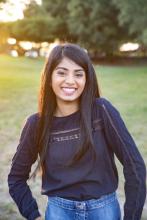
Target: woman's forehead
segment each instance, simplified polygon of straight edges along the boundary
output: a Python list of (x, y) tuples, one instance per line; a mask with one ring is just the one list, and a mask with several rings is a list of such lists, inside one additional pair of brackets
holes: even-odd
[(69, 70), (67, 69), (76, 69), (85, 70), (83, 68), (72, 60), (66, 57), (63, 57), (61, 61), (56, 67), (55, 69), (59, 69), (60, 68)]

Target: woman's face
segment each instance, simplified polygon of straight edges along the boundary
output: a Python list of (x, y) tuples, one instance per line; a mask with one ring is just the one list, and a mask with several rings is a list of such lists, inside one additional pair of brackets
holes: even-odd
[(75, 102), (75, 104), (77, 104), (82, 93), (84, 89), (86, 81), (86, 74), (83, 68), (68, 58), (66, 57), (64, 57), (54, 70), (52, 74), (51, 81), (51, 85), (56, 97), (57, 104), (63, 102)]

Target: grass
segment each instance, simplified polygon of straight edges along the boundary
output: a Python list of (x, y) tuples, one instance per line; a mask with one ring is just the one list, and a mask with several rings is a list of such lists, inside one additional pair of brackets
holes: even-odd
[[(37, 100), (41, 69), (43, 68), (44, 63), (44, 59), (40, 58), (36, 59), (31, 59), (22, 57), (20, 58), (14, 58), (2, 55), (0, 57), (0, 131), (1, 143), (0, 148), (1, 152), (0, 169), (0, 180), (3, 184), (1, 188), (0, 187), (1, 198), (0, 213), (0, 219), (4, 220), (9, 219), (9, 213), (14, 215), (14, 219), (23, 219), (20, 217), (15, 217), (19, 215), (15, 206), (9, 198), (6, 180), (12, 156), (14, 154), (24, 119), (29, 115), (37, 111)], [(124, 66), (107, 66), (97, 65), (95, 67), (97, 74), (99, 83), (103, 96), (110, 100), (117, 108), (120, 112), (141, 153), (146, 163), (147, 163), (147, 150), (146, 146), (147, 140), (147, 72), (147, 66)], [(123, 186), (123, 181), (122, 169), (118, 162), (120, 177), (119, 194), (122, 199), (124, 199)], [(143, 213), (143, 219), (147, 219), (147, 207)], [(37, 196), (40, 204), (42, 204), (42, 199), (40, 198), (38, 192)], [(37, 192), (39, 189), (40, 185), (37, 181)], [(7, 199), (2, 200), (5, 196)], [(1, 218), (3, 214), (5, 217)]]
[[(15, 139), (21, 126), (22, 118), (24, 118), (29, 114), (37, 110), (37, 92), (39, 84), (39, 80), (40, 78), (39, 74), (42, 68), (43, 60), (30, 60), (22, 58), (17, 59), (9, 57), (2, 56), (0, 59), (0, 66), (1, 70), (0, 77), (0, 104), (1, 102), (0, 109), (0, 135), (2, 131), (2, 134), (7, 137), (6, 141), (11, 141)], [(6, 138), (3, 138), (4, 143)]]

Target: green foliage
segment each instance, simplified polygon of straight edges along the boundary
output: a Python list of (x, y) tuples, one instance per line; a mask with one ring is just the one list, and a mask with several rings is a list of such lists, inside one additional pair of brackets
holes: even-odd
[(11, 30), (11, 36), (15, 38), (20, 41), (23, 40), (25, 40), (37, 42), (41, 42), (46, 41), (50, 42), (54, 41), (54, 37), (52, 33), (54, 28), (54, 22), (52, 18), (40, 17), (33, 17), (29, 18), (26, 18), (22, 20), (19, 20), (13, 23)]
[(142, 42), (146, 45), (147, 45), (147, 28), (144, 30), (143, 31), (141, 37)]
[[(59, 7), (55, 8), (54, 7), (54, 3), (48, 1), (48, 5), (44, 4), (44, 1), (42, 6), (39, 6), (35, 1), (31, 1), (31, 3), (27, 5), (25, 10), (24, 11), (24, 18), (25, 19), (14, 22), (11, 29), (11, 36), (16, 38), (18, 40), (26, 40), (38, 42), (44, 42), (42, 41), (52, 42), (57, 38), (61, 40), (64, 40), (68, 38), (68, 29), (66, 21), (66, 16), (65, 18), (64, 14), (62, 10), (62, 17), (61, 15), (58, 11), (60, 12)], [(50, 9), (50, 11), (48, 11), (48, 6)], [(65, 5), (61, 2), (62, 4), (60, 5)], [(57, 15), (56, 17), (55, 15), (57, 13)]]
[(79, 0), (71, 0), (68, 5), (69, 13), (68, 25), (70, 30), (72, 34), (76, 34), (77, 36), (78, 42), (82, 43), (85, 47), (91, 49), (94, 53), (95, 51), (100, 53), (104, 52), (107, 54), (111, 54), (115, 51), (117, 50), (118, 46), (120, 43), (125, 37), (126, 33), (124, 28), (120, 28), (118, 24), (117, 15), (118, 15), (118, 11), (114, 5), (113, 6), (112, 1), (108, 0), (89, 0), (85, 1)]
[(130, 34), (135, 34), (136, 38), (141, 42), (145, 43), (147, 45), (146, 35), (147, 27), (147, 1), (145, 0), (133, 0), (127, 1), (117, 0), (113, 0), (113, 1), (120, 11), (119, 16), (119, 20), (120, 24), (125, 26), (128, 25)]
[(89, 49), (93, 53), (100, 53), (111, 54), (118, 49), (119, 42), (124, 40), (127, 34), (124, 28), (119, 27), (117, 18), (118, 10), (110, 0), (86, 0), (88, 1), (77, 0), (63, 1), (59, 0), (51, 1), (43, 0), (43, 6), (48, 14), (55, 18), (58, 24), (58, 28), (55, 33), (60, 40), (66, 40), (82, 44), (85, 48)]
[(61, 17), (59, 18), (63, 19), (67, 18), (68, 12), (67, 6), (70, 1), (68, 0), (63, 0), (65, 1), (59, 0), (50, 1), (46, 0), (42, 0), (42, 5), (45, 9), (46, 11), (47, 12), (54, 17)]
[(26, 5), (26, 7), (23, 12), (25, 18), (29, 18), (30, 16), (30, 18), (36, 16), (34, 17), (38, 16), (42, 16), (45, 12), (44, 7), (41, 7), (40, 4), (39, 6), (35, 0), (31, 0), (31, 2), (30, 3)]
[[(127, 41), (136, 41), (140, 43), (145, 50), (147, 43), (147, 7), (146, 0), (132, 0), (128, 1), (116, 0), (85, 0), (87, 1), (79, 0), (53, 0), (55, 1), (42, 0), (42, 5), (38, 5), (35, 0), (31, 0), (30, 4), (26, 4), (26, 8), (24, 11), (24, 19), (11, 23), (11, 26), (8, 32), (5, 28), (4, 25), (0, 34), (4, 32), (12, 37), (15, 37), (18, 41), (25, 40), (39, 42), (45, 41), (52, 42), (57, 38), (61, 41), (66, 41), (78, 43), (90, 51), (89, 52), (95, 56), (107, 55), (113, 55), (117, 53), (120, 45)], [(6, 38), (3, 33), (3, 39)]]
[(68, 7), (69, 0), (63, 0), (65, 1), (59, 0), (50, 1), (46, 0), (42, 0), (42, 6), (45, 10), (46, 11), (46, 15), (49, 16), (53, 17), (56, 21), (56, 30), (54, 32), (55, 36), (62, 41), (67, 41), (65, 40), (71, 41), (69, 40), (75, 38), (69, 34), (69, 29), (67, 21), (69, 16)]

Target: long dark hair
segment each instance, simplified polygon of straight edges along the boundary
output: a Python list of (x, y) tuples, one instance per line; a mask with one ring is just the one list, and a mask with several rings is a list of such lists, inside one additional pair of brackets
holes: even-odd
[(77, 147), (77, 151), (76, 151), (74, 156), (71, 161), (67, 162), (64, 166), (71, 166), (82, 157), (89, 147), (91, 146), (93, 150), (94, 156), (95, 158), (95, 151), (92, 136), (92, 122), (91, 118), (93, 105), (96, 97), (100, 97), (100, 93), (95, 72), (92, 64), (87, 52), (79, 46), (74, 44), (68, 43), (54, 47), (49, 56), (45, 65), (43, 72), (42, 71), (41, 84), (39, 98), (39, 112), (38, 141), (37, 139), (38, 145), (38, 151), (40, 157), (38, 167), (40, 166), (44, 172), (44, 162), (47, 150), (49, 146), (49, 142), (52, 123), (53, 117), (56, 107), (56, 97), (52, 89), (51, 84), (51, 76), (53, 71), (65, 56), (70, 59), (83, 68), (86, 74), (86, 83), (82, 94), (80, 98), (80, 104), (79, 108), (80, 112), (80, 143)]

